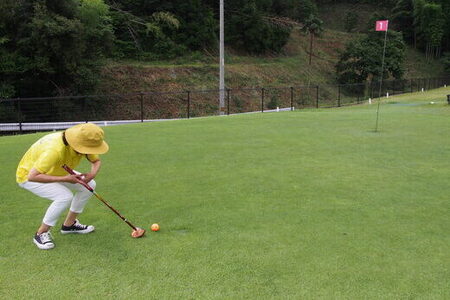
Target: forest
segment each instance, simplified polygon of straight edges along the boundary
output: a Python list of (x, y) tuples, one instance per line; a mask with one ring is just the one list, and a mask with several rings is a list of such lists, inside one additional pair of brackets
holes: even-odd
[[(48, 96), (54, 95), (85, 94), (94, 90), (98, 82), (98, 73), (105, 59), (131, 59), (141, 61), (157, 61), (163, 59), (171, 59), (190, 53), (218, 53), (219, 1), (203, 0), (30, 0), (1, 0), (0, 8), (0, 98)], [(430, 60), (441, 60), (450, 74), (450, 0), (379, 0), (379, 8), (367, 22), (366, 29), (360, 31), (342, 54), (336, 66), (336, 81), (344, 83), (356, 83), (380, 76), (377, 66), (380, 61), (373, 58), (381, 55), (380, 36), (375, 36), (373, 30), (375, 20), (386, 19), (390, 21), (389, 35), (392, 42), (386, 51), (387, 77), (401, 78), (403, 74), (401, 64), (406, 46), (417, 48)], [(314, 37), (327, 27), (318, 15), (321, 8), (338, 3), (374, 3), (368, 0), (339, 1), (339, 0), (226, 0), (225, 4), (225, 42), (228, 48), (244, 55), (278, 55), (287, 43), (294, 28), (299, 28)], [(349, 12), (344, 17), (347, 31), (354, 31), (358, 16)]]

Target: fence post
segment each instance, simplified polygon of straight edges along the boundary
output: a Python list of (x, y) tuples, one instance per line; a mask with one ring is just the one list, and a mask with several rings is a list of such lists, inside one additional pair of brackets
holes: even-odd
[(189, 120), (190, 116), (190, 91), (187, 91), (187, 117)]
[(20, 101), (21, 103), (21, 98), (17, 98), (17, 106), (18, 112), (17, 116), (19, 125), (19, 132), (22, 133), (22, 115), (21, 106)]
[(373, 99), (374, 98), (373, 93), (373, 80), (371, 80), (370, 87), (371, 91), (370, 92), (370, 98)]
[(339, 83), (338, 88), (338, 107), (342, 106), (341, 105), (341, 86)]
[(52, 116), (51, 120), (55, 122), (56, 121), (57, 121), (56, 115), (57, 116), (56, 108), (55, 99), (52, 99), (51, 104), (51, 116)]
[[(301, 92), (301, 88), (300, 88), (299, 92), (301, 99), (301, 103), (303, 109), (305, 106), (305, 93), (302, 94)], [(308, 92), (308, 97), (309, 95), (309, 90)], [(309, 97), (308, 98), (309, 100)]]
[(232, 90), (228, 89), (227, 90), (227, 115), (231, 114), (230, 113), (230, 91)]
[(144, 119), (143, 103), (143, 95), (144, 95), (141, 91), (140, 96), (140, 107), (141, 123), (142, 123)]
[(319, 87), (317, 84), (316, 89), (316, 108), (319, 108)]
[(265, 90), (266, 89), (262, 88), (261, 93), (261, 112), (264, 112), (264, 102)]
[(360, 96), (359, 87), (357, 90), (357, 104), (359, 104), (360, 100)]
[(410, 90), (412, 94), (413, 92), (413, 81), (414, 80), (410, 79)]
[(291, 111), (293, 111), (293, 107), (294, 93), (294, 88), (292, 87), (290, 87), (290, 105)]
[(85, 123), (88, 123), (88, 120), (86, 110), (87, 108), (86, 97), (83, 97), (83, 113), (85, 121)]

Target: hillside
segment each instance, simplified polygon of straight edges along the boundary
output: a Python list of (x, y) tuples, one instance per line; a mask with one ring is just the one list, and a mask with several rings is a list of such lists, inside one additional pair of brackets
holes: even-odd
[[(322, 12), (321, 16), (325, 22), (325, 31), (322, 36), (315, 39), (314, 44), (312, 64), (309, 66), (309, 36), (301, 32), (299, 28), (295, 28), (292, 32), (289, 43), (285, 46), (282, 53), (278, 55), (256, 56), (242, 55), (234, 52), (230, 49), (226, 49), (226, 63), (225, 78), (227, 87), (232, 88), (244, 87), (305, 85), (311, 83), (335, 83), (335, 65), (338, 59), (339, 51), (345, 48), (346, 43), (360, 34), (356, 32), (348, 33), (343, 30), (343, 19), (338, 17), (346, 9), (350, 9), (347, 5), (340, 5), (335, 10), (331, 9)], [(218, 89), (218, 58), (216, 54), (197, 54), (170, 61), (144, 62), (140, 61), (109, 61), (103, 69), (102, 76), (102, 81), (98, 93), (126, 93), (140, 91), (168, 91)], [(438, 61), (427, 61), (422, 53), (408, 47), (405, 65), (405, 78), (430, 77), (437, 77), (442, 75), (442, 67)], [(370, 6), (365, 5), (351, 9), (359, 9), (363, 16), (369, 15)], [(364, 25), (361, 20), (357, 27), (361, 29)]]

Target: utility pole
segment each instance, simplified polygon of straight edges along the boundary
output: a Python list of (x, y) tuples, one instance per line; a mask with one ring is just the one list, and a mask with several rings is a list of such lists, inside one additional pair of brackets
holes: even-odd
[(220, 60), (219, 64), (220, 66), (219, 99), (219, 113), (220, 115), (224, 114), (224, 110), (225, 104), (224, 100), (225, 96), (225, 89), (224, 68), (225, 63), (224, 60), (224, 0), (220, 0)]

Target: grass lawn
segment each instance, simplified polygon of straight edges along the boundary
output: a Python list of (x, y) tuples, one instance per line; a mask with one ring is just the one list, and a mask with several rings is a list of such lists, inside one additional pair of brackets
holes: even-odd
[[(376, 104), (351, 107), (217, 117), (104, 128), (111, 151), (102, 157), (103, 167), (97, 179), (97, 192), (134, 223), (147, 229), (155, 221), (161, 225), (159, 233), (148, 232), (145, 238), (133, 239), (127, 226), (94, 197), (89, 203), (80, 221), (97, 226), (96, 232), (83, 236), (62, 235), (53, 230), (56, 247), (49, 251), (38, 250), (31, 240), (49, 203), (18, 187), (15, 182), (16, 165), (27, 148), (45, 133), (0, 137), (1, 198), (0, 299), (194, 299), (415, 299), (450, 299), (450, 281), (450, 106), (445, 103), (449, 88), (389, 98), (381, 105), (380, 132), (374, 133)], [(78, 170), (87, 170), (87, 164), (83, 164)]]

